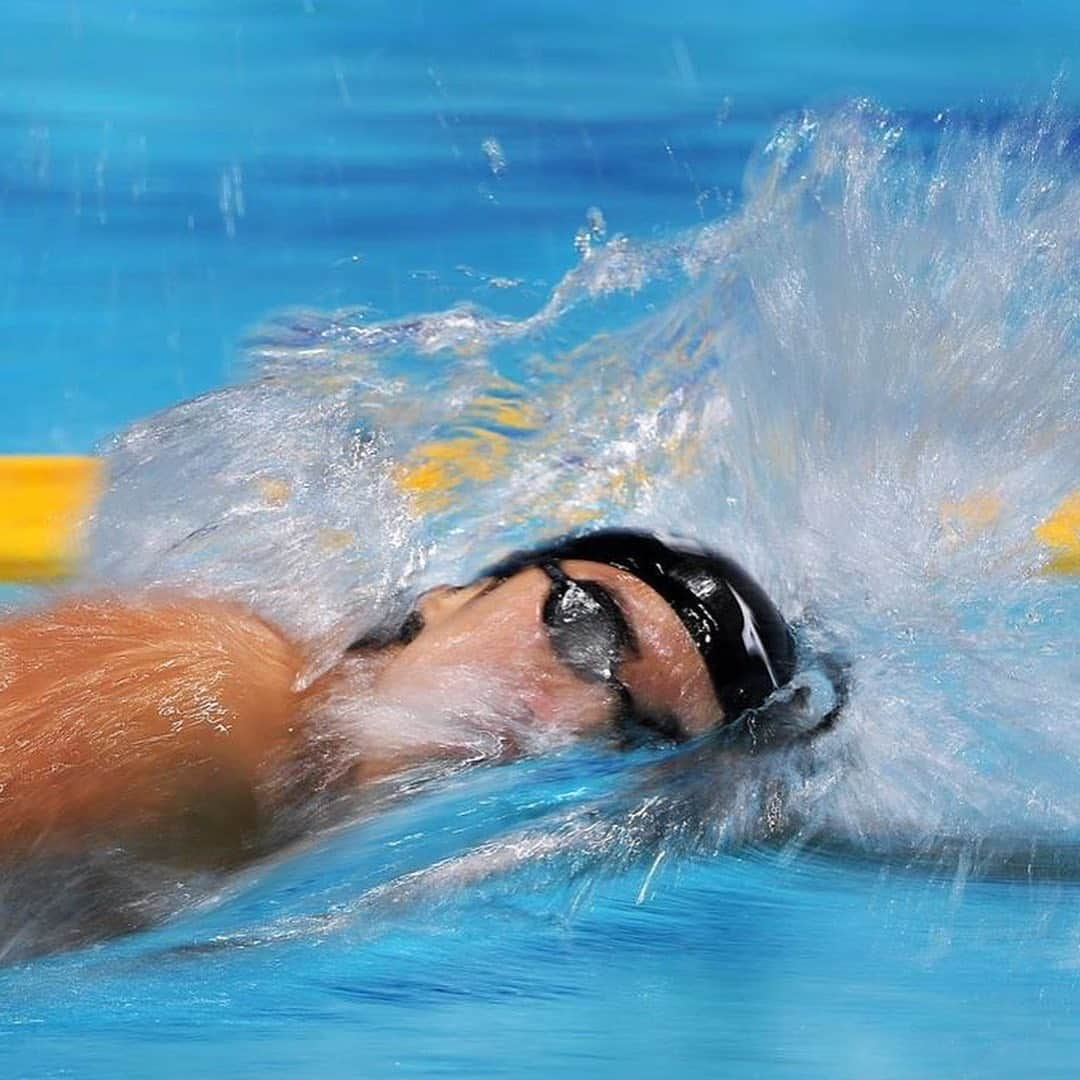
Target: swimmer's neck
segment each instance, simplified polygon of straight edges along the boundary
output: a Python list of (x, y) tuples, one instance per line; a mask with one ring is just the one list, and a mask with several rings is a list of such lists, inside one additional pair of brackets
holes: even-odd
[(362, 715), (349, 729), (348, 695), (370, 691), (395, 653), (394, 647), (344, 657), (305, 690), (303, 676), (311, 658), (277, 628), (237, 605), (172, 595), (67, 599), (45, 610), (24, 612), (0, 622), (0, 867), (20, 857), (118, 846), (151, 859), (194, 867), (227, 866), (250, 860), (272, 842), (279, 816), (297, 799), (349, 781), (363, 783), (454, 754), (454, 746), (432, 746), (430, 741), (391, 742), (392, 729), (365, 732)]

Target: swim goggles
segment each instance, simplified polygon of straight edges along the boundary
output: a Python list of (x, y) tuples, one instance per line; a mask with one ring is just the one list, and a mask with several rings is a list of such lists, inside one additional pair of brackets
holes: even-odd
[(573, 578), (555, 562), (542, 562), (537, 566), (552, 582), (543, 606), (541, 618), (556, 658), (582, 681), (606, 687), (616, 698), (615, 726), (622, 742), (632, 744), (654, 740), (681, 741), (687, 737), (674, 714), (641, 708), (617, 673), (618, 666), (627, 654), (636, 655), (639, 647), (633, 630), (612, 594), (598, 582)]

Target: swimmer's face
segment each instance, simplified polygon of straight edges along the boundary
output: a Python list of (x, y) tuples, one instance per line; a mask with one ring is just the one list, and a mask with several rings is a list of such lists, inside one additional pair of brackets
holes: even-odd
[[(397, 650), (382, 669), (376, 684), (383, 691), (443, 698), (465, 682), (512, 692), (518, 718), (559, 735), (620, 734), (630, 710), (635, 727), (654, 727), (662, 736), (691, 737), (716, 725), (722, 718), (707, 670), (681, 620), (659, 595), (633, 575), (602, 563), (561, 559), (550, 572), (534, 566), (503, 580), (484, 578), (464, 587), (438, 587), (421, 596), (417, 611), (423, 625), (414, 638)], [(575, 619), (574, 604), (587, 596), (601, 613), (599, 631), (617, 627), (593, 646), (587, 635), (598, 626), (573, 624), (562, 637), (551, 625), (561, 614), (563, 629)], [(592, 669), (566, 645), (585, 635), (585, 651), (594, 662)]]

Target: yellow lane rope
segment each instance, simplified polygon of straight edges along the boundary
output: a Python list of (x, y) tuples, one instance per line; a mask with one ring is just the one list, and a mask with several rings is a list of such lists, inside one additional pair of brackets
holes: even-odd
[[(97, 500), (105, 477), (102, 461), (90, 456), (0, 455), (0, 582), (41, 582), (60, 579), (77, 569), (81, 553), (80, 525)], [(522, 402), (506, 395), (481, 398), (452, 429), (416, 448), (402, 464), (397, 481), (417, 499), (420, 509), (431, 512), (441, 509), (465, 479), (483, 482), (504, 467), (513, 435), (536, 428), (538, 417)], [(1034, 531), (1035, 540), (1048, 551), (1047, 571), (1062, 574), (1080, 574), (1080, 488), (1068, 496)], [(943, 522), (974, 529), (991, 524), (1000, 508), (985, 496), (943, 508)]]
[(1065, 498), (1059, 506), (1035, 531), (1036, 538), (1051, 550), (1051, 558), (1047, 568), (1053, 572), (1065, 574), (1080, 574), (1080, 489)]
[(80, 524), (93, 505), (101, 489), (103, 469), (99, 459), (83, 456), (0, 456), (0, 582), (26, 582), (56, 580), (73, 572), (80, 558)]

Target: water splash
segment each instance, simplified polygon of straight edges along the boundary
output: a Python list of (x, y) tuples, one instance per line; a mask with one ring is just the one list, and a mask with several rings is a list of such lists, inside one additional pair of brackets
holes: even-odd
[[(516, 321), (465, 308), (373, 325), (363, 312), (289, 314), (262, 330), (251, 343), (251, 381), (140, 424), (111, 448), (114, 483), (96, 521), (94, 574), (109, 580), (179, 580), (189, 587), (233, 590), (297, 632), (336, 642), (386, 615), (411, 589), (467, 576), (511, 546), (588, 522), (631, 522), (693, 536), (738, 554), (810, 638), (848, 654), (855, 682), (843, 722), (811, 745), (747, 753), (745, 747), (700, 747), (673, 759), (626, 759), (621, 797), (593, 807), (587, 783), (570, 814), (561, 802), (539, 831), (491, 838), (475, 850), (443, 852), (440, 868), (500, 848), (484, 864), (500, 868), (533, 851), (592, 851), (599, 862), (655, 856), (675, 839), (698, 851), (772, 840), (861, 851), (944, 850), (951, 844), (1072, 843), (1080, 820), (1076, 582), (1046, 576), (1032, 530), (1080, 480), (1080, 397), (1077, 393), (1080, 215), (1076, 128), (1048, 111), (994, 127), (948, 122), (909, 130), (903, 120), (862, 101), (832, 114), (803, 113), (783, 123), (748, 166), (743, 207), (730, 218), (650, 244), (596, 234), (540, 312)], [(573, 831), (586, 813), (589, 844), (553, 844)], [(329, 551), (315, 541), (329, 529), (340, 542)]]

